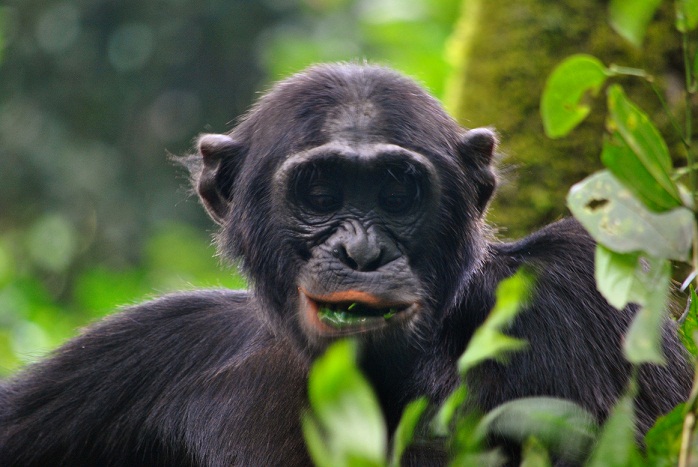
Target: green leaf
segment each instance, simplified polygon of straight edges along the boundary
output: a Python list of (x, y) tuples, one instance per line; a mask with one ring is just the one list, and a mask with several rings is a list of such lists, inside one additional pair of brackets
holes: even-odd
[(637, 47), (641, 46), (648, 25), (652, 19), (659, 5), (661, 4), (661, 0), (611, 0), (609, 7), (609, 20), (611, 25), (616, 32)]
[[(667, 292), (661, 287), (665, 278), (663, 274), (667, 264), (666, 260), (649, 257), (643, 257), (638, 253), (623, 254), (612, 251), (597, 243), (595, 258), (595, 276), (598, 289), (611, 305), (620, 310), (629, 303), (648, 304), (650, 294)], [(659, 276), (663, 281), (659, 283), (652, 282)]]
[(463, 452), (457, 451), (456, 455), (449, 464), (449, 467), (498, 467), (510, 465), (506, 456), (498, 449), (494, 449), (489, 451), (475, 452)]
[(551, 462), (547, 450), (541, 442), (534, 437), (530, 437), (523, 446), (523, 458), (520, 467), (551, 467)]
[(668, 261), (654, 258), (647, 259), (647, 268), (637, 268), (635, 276), (638, 280), (634, 285), (632, 293), (632, 299), (641, 305), (631, 324), (624, 341), (624, 355), (629, 362), (638, 364), (649, 362), (660, 364), (664, 364), (665, 360), (661, 345), (662, 337), (663, 322), (666, 316), (667, 295), (670, 283), (671, 273), (671, 266)]
[(521, 443), (533, 436), (545, 446), (554, 456), (576, 464), (584, 460), (595, 440), (596, 430), (595, 418), (577, 404), (566, 400), (548, 397), (532, 397), (518, 399), (504, 403), (491, 411), (483, 418), (477, 428), (478, 437), (484, 438), (490, 435)]
[(619, 310), (625, 307), (631, 300), (633, 285), (635, 281), (635, 272), (638, 266), (640, 255), (636, 253), (626, 254), (615, 253), (602, 245), (597, 243), (595, 255), (595, 276), (597, 288), (600, 292), (612, 306)]
[(467, 389), (465, 385), (461, 384), (449, 395), (442, 405), (431, 423), (432, 432), (437, 436), (446, 437), (450, 432), (450, 425), (456, 413), (465, 401), (467, 396)]
[(649, 431), (645, 437), (646, 454), (648, 460), (647, 464), (656, 467), (673, 467), (677, 465), (679, 456), (684, 419), (685, 409), (685, 404), (681, 403), (670, 412), (658, 418), (654, 425)]
[(663, 259), (642, 257), (638, 254), (620, 254), (609, 250), (601, 245), (596, 245), (595, 270), (597, 288), (615, 308), (620, 309), (631, 302), (641, 306), (634, 318), (624, 342), (624, 351), (627, 359), (634, 363), (650, 362), (663, 363), (664, 357), (661, 348), (661, 337), (662, 323), (666, 313), (666, 297), (670, 281), (670, 263)]
[(628, 391), (616, 404), (603, 427), (595, 448), (590, 459), (585, 467), (623, 467), (643, 465), (642, 460), (635, 439), (634, 406), (634, 398), (637, 392), (636, 384), (633, 380)]
[(669, 287), (669, 262), (663, 271), (666, 275), (661, 284), (664, 289), (663, 293), (654, 293), (650, 298), (638, 311), (633, 320), (623, 343), (623, 351), (627, 360), (631, 363), (654, 363), (661, 365), (666, 363), (662, 349), (662, 325), (666, 316), (666, 291)]
[(676, 0), (675, 4), (676, 6), (676, 28), (681, 32), (687, 32), (694, 29), (698, 26), (698, 0)]
[(405, 450), (411, 443), (413, 439), (415, 430), (423, 414), (428, 406), (428, 401), (424, 396), (418, 399), (409, 403), (404, 410), (400, 421), (395, 431), (393, 449), (391, 461), (391, 466), (398, 467), (400, 464), (400, 460)]
[(458, 361), (458, 369), (462, 375), (478, 364), (489, 359), (503, 360), (508, 353), (520, 350), (526, 347), (527, 343), (522, 340), (505, 335), (501, 331), (511, 323), (530, 296), (533, 280), (530, 274), (523, 270), (519, 270), (516, 274), (502, 281), (499, 285), (496, 292), (496, 304), (485, 321), (474, 333), (464, 353)]
[(639, 199), (649, 209), (656, 212), (663, 212), (680, 206), (682, 204), (665, 190), (648, 171), (624, 140), (615, 132), (609, 140), (604, 141), (601, 157), (603, 163), (615, 177)]
[(621, 253), (631, 253), (643, 251), (654, 257), (686, 261), (689, 257), (694, 229), (693, 215), (691, 211), (682, 207), (662, 213), (652, 213), (641, 203), (607, 171), (601, 171), (576, 184), (571, 188), (567, 198), (567, 204), (574, 215), (597, 241), (611, 250)]
[(671, 158), (665, 141), (648, 116), (629, 100), (620, 85), (612, 85), (608, 90), (608, 100), (609, 116), (606, 124), (609, 131), (614, 137), (611, 142), (613, 146), (606, 148), (608, 152), (602, 160), (620, 180), (630, 186), (634, 187), (633, 191), (642, 195), (640, 199), (650, 201), (649, 208), (657, 204), (661, 211), (682, 205), (678, 188), (671, 176), (673, 168)]
[(552, 138), (558, 138), (564, 136), (585, 119), (591, 109), (584, 99), (588, 93), (595, 97), (607, 78), (609, 73), (601, 61), (590, 55), (579, 54), (568, 57), (555, 68), (546, 81), (541, 100), (541, 115), (546, 135)]
[(690, 287), (690, 295), (685, 316), (683, 316), (679, 328), (679, 334), (682, 342), (693, 357), (698, 357), (698, 349), (694, 337), (698, 331), (698, 297), (692, 284)]
[(309, 382), (309, 399), (312, 412), (304, 414), (302, 426), (311, 457), (316, 464), (322, 466), (384, 466), (387, 450), (387, 430), (377, 398), (369, 385), (357, 368), (355, 361), (356, 350), (355, 343), (348, 341), (341, 341), (332, 345), (323, 356), (317, 359), (310, 371)]
[(328, 448), (324, 440), (323, 434), (319, 424), (312, 416), (304, 415), (301, 420), (302, 424), (302, 428), (306, 444), (310, 455), (315, 465), (319, 467), (332, 467), (334, 460), (334, 454)]

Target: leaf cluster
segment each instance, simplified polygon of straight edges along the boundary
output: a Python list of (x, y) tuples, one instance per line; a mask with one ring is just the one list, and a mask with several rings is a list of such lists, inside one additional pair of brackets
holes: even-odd
[[(607, 66), (593, 56), (580, 54), (568, 57), (549, 76), (541, 100), (541, 116), (547, 135), (552, 138), (566, 136), (590, 114), (592, 101), (610, 81), (606, 89), (607, 115), (600, 159), (605, 169), (572, 186), (566, 201), (573, 214), (597, 241), (595, 272), (597, 287), (611, 305), (619, 309), (634, 303), (639, 308), (624, 342), (625, 357), (633, 364), (665, 363), (660, 340), (667, 307), (673, 262), (686, 263), (692, 271), (684, 281), (684, 290), (695, 279), (698, 268), (698, 232), (696, 228), (698, 189), (692, 129), (692, 99), (697, 87), (698, 56), (689, 34), (698, 27), (698, 2), (694, 0), (676, 0), (675, 27), (682, 40), (685, 74), (683, 119), (673, 113), (651, 75), (643, 70), (614, 65)], [(604, 452), (603, 456), (593, 456), (590, 465), (689, 465), (689, 459), (698, 455), (694, 446), (697, 387), (693, 390), (688, 402), (658, 421), (647, 437), (647, 451), (643, 457), (634, 447), (632, 424), (632, 396), (638, 389), (631, 387), (606, 424), (597, 446), (597, 453)], [(641, 47), (646, 30), (660, 4), (660, 0), (612, 0), (609, 7), (610, 23), (619, 34), (637, 47)], [(618, 78), (629, 77), (643, 80), (658, 98), (682, 144), (680, 154), (671, 154), (664, 138), (649, 116), (627, 96)], [(680, 331), (683, 342), (695, 357), (696, 297), (692, 285)], [(685, 160), (685, 166), (675, 167), (672, 160)], [(611, 431), (616, 433), (612, 439), (605, 434)]]
[[(693, 271), (684, 282), (685, 289), (698, 275), (697, 232), (698, 180), (692, 140), (692, 100), (698, 75), (698, 60), (691, 56), (689, 33), (698, 28), (698, 0), (676, 0), (676, 27), (683, 40), (686, 70), (684, 122), (672, 114), (652, 76), (643, 70), (605, 64), (591, 55), (573, 55), (561, 63), (549, 77), (541, 101), (541, 114), (546, 134), (554, 139), (567, 135), (591, 113), (594, 99), (605, 89), (608, 112), (600, 157), (605, 169), (571, 187), (567, 200), (569, 208), (598, 243), (595, 260), (597, 288), (616, 309), (632, 306), (639, 308), (624, 342), (625, 357), (635, 365), (665, 362), (660, 341), (671, 279), (672, 262), (687, 263)], [(440, 449), (449, 455), (450, 465), (504, 465), (507, 460), (501, 451), (487, 447), (485, 440), (494, 433), (522, 444), (522, 466), (550, 466), (552, 457), (587, 466), (688, 465), (698, 456), (694, 428), (698, 411), (698, 386), (694, 388), (689, 400), (658, 420), (646, 437), (642, 452), (636, 442), (633, 401), (639, 390), (634, 377), (602, 428), (596, 426), (593, 417), (572, 402), (551, 398), (529, 398), (510, 401), (483, 415), (469, 406), (467, 385), (461, 385), (437, 408), (433, 408), (422, 398), (407, 406), (395, 434), (388, 436), (377, 400), (355, 365), (355, 346), (346, 342), (337, 344), (316, 365), (310, 378), (311, 407), (304, 420), (304, 431), (313, 459), (318, 465), (375, 466), (397, 466), (408, 445)], [(526, 347), (526, 342), (507, 335), (506, 330), (528, 298), (536, 279), (522, 271), (500, 285), (494, 310), (473, 336), (457, 365), (462, 377), (485, 360), (506, 361), (507, 356)], [(611, 0), (609, 7), (610, 24), (620, 35), (639, 48), (646, 30), (661, 2), (657, 0)], [(617, 78), (630, 76), (644, 81), (660, 100), (682, 144), (682, 153), (673, 155), (651, 118), (627, 96)], [(682, 340), (693, 356), (697, 356), (698, 298), (692, 285), (679, 330)], [(377, 438), (360, 442), (358, 433), (369, 433)], [(675, 166), (672, 160), (686, 160), (685, 166)]]

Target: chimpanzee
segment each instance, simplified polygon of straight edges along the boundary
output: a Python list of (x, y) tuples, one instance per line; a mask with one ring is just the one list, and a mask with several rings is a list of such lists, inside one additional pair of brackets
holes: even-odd
[[(316, 66), (279, 83), (227, 134), (204, 134), (198, 140), (198, 153), (184, 158), (204, 206), (221, 228), (217, 241), (221, 254), (240, 263), (251, 282), (251, 291), (208, 290), (175, 294), (129, 308), (93, 325), (49, 356), (5, 382), (0, 394), (0, 464), (5, 466), (172, 465), (296, 466), (310, 464), (298, 420), (306, 405), (307, 368), (331, 341), (349, 335), (360, 341), (360, 365), (376, 389), (390, 428), (394, 428), (406, 403), (424, 394), (437, 405), (460, 383), (455, 364), (473, 333), (492, 309), (496, 285), (524, 265), (538, 277), (530, 299), (508, 333), (528, 341), (528, 349), (514, 354), (508, 363), (485, 362), (468, 374), (471, 403), (483, 411), (518, 397), (548, 395), (576, 401), (602, 421), (627, 385), (632, 368), (622, 357), (621, 345), (634, 309), (614, 310), (596, 291), (593, 276), (593, 241), (574, 220), (559, 221), (516, 243), (497, 242), (482, 218), (497, 183), (491, 162), (497, 139), (490, 129), (463, 130), (419, 85), (389, 69), (371, 65), (335, 64)], [(671, 324), (666, 325), (663, 342), (667, 366), (641, 366), (636, 404), (638, 433), (644, 433), (656, 418), (687, 397), (691, 372)], [(444, 460), (426, 453), (413, 459), (415, 465), (441, 464)]]

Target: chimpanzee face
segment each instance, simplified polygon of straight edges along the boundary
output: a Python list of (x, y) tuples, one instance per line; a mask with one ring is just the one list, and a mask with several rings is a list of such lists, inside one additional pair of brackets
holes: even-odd
[(373, 332), (392, 326), (405, 326), (421, 309), (422, 282), (410, 265), (410, 254), (419, 250), (419, 239), (424, 239), (425, 224), (432, 220), (439, 197), (440, 183), (436, 168), (425, 156), (397, 145), (376, 141), (366, 141), (360, 132), (350, 139), (343, 138), (290, 156), (279, 168), (274, 181), (280, 192), (273, 198), (285, 200), (282, 226), (288, 233), (301, 256), (307, 258), (298, 277), (299, 318), (306, 333), (324, 337)]

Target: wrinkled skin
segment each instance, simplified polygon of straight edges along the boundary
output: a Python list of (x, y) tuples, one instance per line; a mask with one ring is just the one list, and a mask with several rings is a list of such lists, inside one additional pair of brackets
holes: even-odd
[[(516, 243), (493, 241), (482, 218), (497, 183), (491, 163), (497, 140), (490, 129), (462, 130), (421, 87), (386, 68), (354, 65), (327, 65), (312, 68), (274, 86), (228, 134), (205, 134), (198, 139), (197, 153), (184, 159), (203, 204), (220, 229), (218, 244), (221, 254), (239, 262), (253, 284), (250, 292), (201, 291), (172, 295), (132, 307), (91, 326), (46, 359), (22, 371), (0, 388), (0, 464), (9, 466), (54, 465), (182, 465), (293, 466), (310, 464), (298, 423), (306, 402), (307, 373), (313, 359), (331, 342), (346, 335), (360, 342), (360, 365), (376, 389), (389, 427), (393, 430), (406, 403), (424, 394), (437, 406), (459, 383), (456, 364), (474, 331), (492, 309), (496, 285), (524, 265), (538, 279), (529, 301), (508, 332), (529, 342), (526, 350), (513, 355), (508, 364), (485, 362), (468, 374), (469, 403), (484, 411), (517, 397), (546, 395), (574, 400), (602, 422), (628, 382), (631, 367), (622, 357), (621, 344), (635, 309), (615, 310), (596, 292), (593, 276), (593, 241), (573, 219), (557, 222)], [(638, 436), (689, 393), (691, 372), (671, 323), (665, 323), (663, 342), (667, 366), (641, 366), (636, 407)], [(440, 445), (421, 442), (405, 455), (404, 465), (446, 465), (447, 454)], [(495, 439), (516, 465), (518, 453), (516, 443)], [(555, 460), (560, 466), (581, 461), (562, 455)]]

